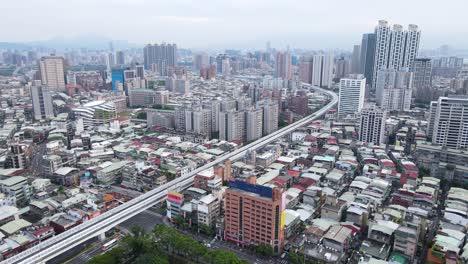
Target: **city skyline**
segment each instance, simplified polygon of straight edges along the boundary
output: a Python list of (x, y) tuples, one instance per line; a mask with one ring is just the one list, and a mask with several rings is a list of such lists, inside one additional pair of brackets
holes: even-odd
[[(0, 42), (30, 42), (54, 39), (55, 41), (86, 37), (90, 39), (102, 39), (125, 40), (140, 45), (152, 42), (176, 42), (182, 47), (213, 49), (229, 46), (235, 48), (263, 48), (266, 41), (271, 41), (274, 48), (283, 49), (288, 45), (292, 47), (316, 49), (324, 48), (351, 49), (353, 44), (360, 43), (360, 34), (374, 31), (377, 21), (382, 19), (403, 25), (416, 24), (422, 29), (421, 49), (434, 48), (447, 43), (459, 48), (468, 44), (468, 38), (463, 38), (468, 28), (468, 22), (463, 20), (463, 9), (453, 8), (448, 15), (444, 8), (424, 8), (425, 16), (415, 16), (413, 10), (418, 10), (419, 3), (398, 1), (384, 8), (378, 3), (366, 0), (351, 3), (335, 0), (325, 4), (297, 1), (287, 6), (278, 1), (238, 1), (230, 4), (224, 1), (213, 1), (206, 3), (201, 7), (191, 5), (188, 1), (180, 0), (169, 3), (142, 0), (126, 1), (72, 1), (65, 7), (55, 0), (37, 2), (24, 0), (3, 4), (3, 25), (0, 36)], [(20, 13), (29, 19), (20, 21), (16, 15)], [(452, 6), (464, 3), (459, 0), (451, 0)], [(436, 1), (425, 1), (425, 7), (430, 7)], [(359, 12), (348, 12), (353, 8), (359, 6)], [(277, 19), (278, 15), (284, 19)]]

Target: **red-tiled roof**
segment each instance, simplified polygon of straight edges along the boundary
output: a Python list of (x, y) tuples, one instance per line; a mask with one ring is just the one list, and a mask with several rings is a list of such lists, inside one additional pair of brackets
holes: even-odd
[(416, 179), (418, 176), (418, 172), (412, 171), (411, 171), (404, 172), (405, 175), (410, 178)]
[(300, 176), (300, 172), (298, 171), (292, 170), (288, 170), (288, 175), (290, 175), (294, 177), (296, 177)]
[(286, 184), (286, 180), (282, 179), (278, 177), (275, 178), (271, 181), (280, 185), (282, 185)]
[(42, 234), (50, 231), (53, 230), (53, 227), (44, 227), (46, 228), (42, 228), (37, 230), (33, 232), (33, 235), (37, 237), (38, 236), (42, 235)]
[(388, 160), (381, 160), (381, 164), (384, 166), (394, 166), (396, 165), (392, 162), (394, 161)]

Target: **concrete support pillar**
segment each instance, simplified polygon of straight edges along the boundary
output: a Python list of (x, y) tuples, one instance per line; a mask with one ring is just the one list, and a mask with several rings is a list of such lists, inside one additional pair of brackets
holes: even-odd
[(99, 241), (103, 242), (107, 239), (106, 238), (105, 232), (101, 233), (100, 232), (98, 239), (99, 237)]

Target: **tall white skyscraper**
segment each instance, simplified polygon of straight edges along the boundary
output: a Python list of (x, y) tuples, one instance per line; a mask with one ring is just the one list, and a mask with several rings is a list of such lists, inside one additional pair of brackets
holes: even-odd
[(37, 120), (53, 118), (54, 116), (53, 108), (52, 99), (50, 92), (48, 88), (44, 86), (31, 86), (31, 96), (33, 105), (34, 119)]
[(367, 108), (362, 109), (361, 114), (359, 126), (359, 141), (365, 142), (367, 143), (382, 144), (384, 141), (385, 122), (386, 118), (386, 112), (380, 109), (375, 107)]
[(410, 110), (412, 94), (413, 80), (413, 73), (406, 70), (380, 70), (377, 76), (376, 85), (376, 99), (377, 103), (383, 110), (392, 111), (406, 111)]
[(63, 57), (53, 56), (45, 56), (47, 57), (42, 57), (39, 63), (42, 84), (47, 86), (50, 90), (54, 90), (61, 91), (65, 90), (65, 76), (64, 61)]
[(375, 44), (375, 51), (373, 73), (373, 82), (374, 82), (372, 86), (375, 87), (377, 72), (382, 69), (386, 69), (388, 66), (388, 59), (390, 47), (390, 38), (391, 34), (390, 31), (390, 27), (387, 21), (380, 20), (375, 30), (375, 37), (376, 41)]
[(262, 137), (263, 125), (263, 110), (261, 109), (251, 109), (246, 111), (246, 138), (247, 142), (249, 142), (258, 139)]
[(348, 115), (353, 115), (361, 111), (364, 104), (365, 89), (366, 85), (366, 80), (363, 75), (359, 74), (357, 75), (350, 75), (349, 78), (341, 78), (339, 85), (339, 97), (338, 114), (340, 118), (346, 117)]
[(421, 32), (418, 27), (417, 25), (411, 24), (410, 24), (406, 33), (405, 55), (404, 57), (403, 66), (401, 67), (410, 69), (413, 67), (413, 63), (417, 56), (418, 55), (420, 39)]
[(431, 102), (431, 109), (429, 121), (429, 128), (433, 127), (432, 136), (432, 143), (452, 148), (463, 149), (468, 147), (468, 97), (439, 97), (438, 102)]
[(325, 55), (321, 54), (321, 55), (313, 55), (312, 78), (312, 85), (323, 87), (330, 87), (332, 83), (333, 78), (334, 58), (332, 54)]
[(376, 38), (373, 73), (373, 87), (375, 87), (377, 81), (376, 78), (379, 71), (383, 69), (393, 69), (397, 70), (404, 69), (411, 69), (418, 52), (420, 37), (420, 32), (417, 25), (409, 24), (408, 30), (404, 30), (402, 26), (397, 24), (391, 28), (386, 20), (380, 20), (375, 30), (375, 34)]
[(386, 68), (394, 69), (398, 69), (403, 66), (404, 53), (405, 49), (406, 33), (403, 29), (403, 26), (396, 24), (395, 24), (390, 32), (390, 47), (389, 53), (388, 64)]

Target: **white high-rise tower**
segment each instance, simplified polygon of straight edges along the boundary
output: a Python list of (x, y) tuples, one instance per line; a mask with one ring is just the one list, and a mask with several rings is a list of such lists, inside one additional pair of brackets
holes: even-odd
[(366, 84), (366, 80), (363, 75), (357, 74), (359, 75), (351, 75), (347, 78), (341, 78), (339, 85), (339, 97), (338, 114), (340, 118), (346, 117), (348, 115), (353, 115), (361, 111), (364, 104), (365, 88)]
[(380, 70), (392, 69), (395, 70), (409, 69), (413, 67), (414, 61), (418, 53), (420, 37), (421, 32), (419, 30), (417, 25), (410, 24), (407, 30), (404, 30), (402, 26), (397, 24), (391, 28), (386, 20), (380, 20), (375, 30), (376, 39), (375, 48), (374, 62), (372, 86), (375, 88), (377, 80), (377, 75)]

